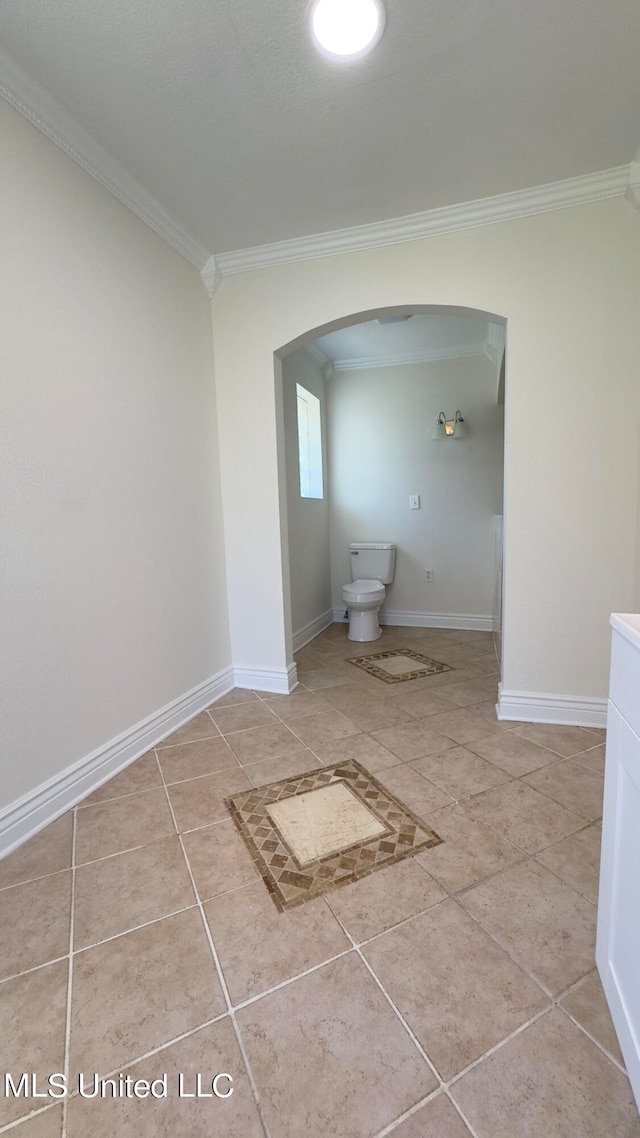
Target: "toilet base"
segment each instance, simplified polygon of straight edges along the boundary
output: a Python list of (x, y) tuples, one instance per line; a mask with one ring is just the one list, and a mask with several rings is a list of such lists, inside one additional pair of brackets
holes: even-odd
[(371, 642), (380, 638), (382, 634), (378, 619), (378, 608), (363, 610), (349, 609), (349, 624), (348, 639), (357, 642)]

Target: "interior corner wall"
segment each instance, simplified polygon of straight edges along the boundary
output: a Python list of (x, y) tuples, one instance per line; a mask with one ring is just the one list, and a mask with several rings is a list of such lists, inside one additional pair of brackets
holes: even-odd
[(637, 503), (635, 553), (635, 567), (632, 609), (633, 613), (640, 613), (640, 417), (639, 415), (638, 430), (638, 472), (637, 495)]
[[(382, 612), (414, 622), (433, 615), (482, 617), (491, 622), (495, 589), (495, 553), (494, 516), (502, 513), (504, 428), (503, 408), (497, 406), (497, 367), (482, 355), (416, 364), (337, 372), (329, 382), (329, 446), (331, 489), (331, 535), (333, 608), (341, 608), (341, 587), (352, 578), (348, 544), (354, 541), (393, 541), (397, 547), (394, 581), (388, 588)], [(460, 408), (468, 429), (468, 438), (431, 440), (432, 426), (443, 408), (450, 419)], [(419, 494), (420, 509), (409, 509), (409, 495)], [(426, 568), (433, 570), (433, 582), (425, 582)]]
[(3, 175), (0, 185), (2, 332), (2, 649), (2, 805), (9, 804), (230, 665), (212, 359), (210, 304), (197, 271), (13, 109), (0, 99)]
[[(507, 321), (507, 372), (505, 420), (505, 562), (503, 684), (507, 690), (602, 698), (608, 689), (610, 611), (630, 611), (633, 601), (640, 389), (636, 376), (640, 347), (640, 218), (624, 199), (613, 199), (398, 245), (304, 261), (234, 275), (224, 280), (213, 301), (215, 351), (233, 656), (280, 668), (291, 659), (285, 630), (276, 437), (274, 353), (375, 311), (400, 306), (454, 306), (497, 315)], [(244, 556), (248, 539), (259, 552), (259, 565)]]
[[(327, 457), (327, 426), (325, 381), (318, 365), (302, 351), (296, 351), (282, 361), (285, 458), (292, 629), (294, 638), (304, 636), (305, 630), (323, 618), (331, 608), (329, 509), (330, 485)], [(322, 499), (302, 498), (300, 494), (297, 422), (297, 399), (296, 386), (299, 383), (320, 400), (324, 482)]]

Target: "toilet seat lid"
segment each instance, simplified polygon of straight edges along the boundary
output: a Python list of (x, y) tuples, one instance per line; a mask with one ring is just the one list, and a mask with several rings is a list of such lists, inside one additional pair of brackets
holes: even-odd
[(380, 581), (372, 579), (360, 579), (348, 584), (343, 587), (343, 593), (351, 597), (355, 600), (360, 597), (371, 597), (377, 594), (384, 594), (385, 590), (384, 586)]

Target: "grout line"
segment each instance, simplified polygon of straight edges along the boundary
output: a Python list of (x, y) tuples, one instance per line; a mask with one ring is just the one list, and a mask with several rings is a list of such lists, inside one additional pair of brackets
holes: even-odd
[[(97, 802), (84, 805), (78, 803), (72, 808), (80, 810), (84, 814), (88, 811), (103, 809), (108, 806), (113, 802), (120, 801), (125, 798), (139, 797), (143, 795), (151, 794), (162, 789), (161, 785), (156, 785), (141, 788), (125, 795), (119, 795), (111, 799), (107, 799)], [(107, 780), (101, 785), (105, 785), (111, 780)], [(117, 773), (123, 773), (122, 771)]]
[[(556, 839), (548, 845), (536, 850), (532, 853), (516, 843), (513, 838), (509, 838), (491, 822), (485, 819), (478, 819), (470, 815), (471, 820), (476, 823), (483, 825), (492, 830), (498, 837), (507, 842), (517, 850), (522, 853), (525, 859), (530, 860), (536, 857), (541, 853), (569, 837), (581, 832), (594, 823), (584, 820), (577, 815), (573, 815), (584, 824), (580, 826), (575, 830)], [(500, 789), (503, 786), (508, 786), (508, 781), (495, 787), (478, 793), (460, 801), (459, 804), (464, 807), (473, 799)], [(521, 777), (520, 776), (510, 779), (511, 782), (522, 782)], [(506, 870), (502, 870), (499, 872), (506, 872)], [(567, 811), (569, 814), (574, 812)]]
[(202, 903), (205, 904), (223, 897), (226, 897), (232, 894), (238, 893), (245, 889), (250, 887), (260, 881), (263, 880), (256, 866), (254, 878), (244, 881), (237, 885), (222, 890), (218, 893), (201, 897)]
[[(269, 721), (265, 722), (264, 721), (247, 727), (237, 727), (224, 732), (219, 728), (221, 737), (226, 740), (229, 736), (241, 734), (247, 731), (256, 730), (265, 727), (273, 726), (275, 724)], [(282, 722), (275, 712), (269, 708), (268, 711), (273, 716), (274, 720)], [(245, 707), (244, 703), (237, 705), (231, 705), (236, 707), (240, 706)], [(222, 708), (219, 710), (228, 710), (228, 708)], [(253, 706), (256, 701), (252, 701)]]
[(327, 965), (332, 963), (349, 955), (354, 951), (354, 944), (352, 946), (292, 976), (265, 990), (250, 997), (234, 1006), (233, 1011), (242, 1010), (251, 1005), (287, 987), (296, 981), (306, 977), (320, 970)]
[(531, 972), (515, 957), (507, 944), (503, 943), (500, 938), (483, 924), (480, 919), (467, 909), (461, 901), (456, 896), (451, 898), (457, 903), (464, 913), (472, 919), (485, 933), (496, 944), (500, 947), (514, 964), (539, 988), (550, 1001), (554, 1001), (554, 996), (544, 983)]
[[(92, 803), (91, 806), (102, 806), (115, 801), (118, 801), (124, 798), (129, 798), (148, 791), (163, 789), (164, 785), (172, 786), (178, 785), (182, 782), (194, 781), (194, 778), (199, 778), (208, 777), (213, 774), (219, 774), (232, 772), (236, 773), (236, 767), (231, 767), (209, 772), (207, 774), (193, 777), (188, 779), (178, 780), (178, 782), (165, 784), (164, 781), (154, 786), (144, 787), (124, 795), (115, 796), (111, 799), (105, 799), (104, 802)], [(494, 830), (503, 840), (507, 841), (527, 857), (533, 857), (557, 844), (561, 841), (565, 840), (565, 837), (573, 836), (574, 833), (578, 833), (601, 820), (599, 817), (590, 821), (584, 819), (584, 826), (568, 835), (553, 842), (550, 845), (539, 850), (533, 855), (524, 850), (509, 839), (506, 839), (502, 833), (498, 830), (489, 822), (483, 821), (483, 824)], [(469, 802), (471, 799), (504, 785), (509, 781), (523, 781), (526, 776), (514, 776), (503, 770), (494, 763), (492, 764), (490, 760), (484, 760), (497, 768), (497, 770), (502, 771), (507, 777), (504, 782), (497, 785), (496, 787), (459, 798), (453, 798), (449, 805), (460, 805), (464, 807), (464, 804)], [(51, 873), (42, 874), (16, 882), (12, 884), (0, 887), (0, 893), (6, 890), (18, 888), (19, 886), (28, 884), (32, 882), (54, 876), (58, 873), (66, 872), (71, 867), (62, 867), (61, 869), (52, 871)], [(99, 861), (106, 860), (107, 858), (119, 856), (124, 853), (129, 853), (154, 843), (147, 842), (140, 845), (129, 847), (123, 850), (119, 850), (100, 858), (94, 858), (87, 861), (79, 863), (79, 867), (82, 866), (94, 864)], [(247, 775), (248, 779), (252, 777), (248, 772), (252, 769), (259, 767), (262, 762), (268, 762), (276, 758), (283, 758), (287, 757), (286, 753), (283, 755), (271, 756), (267, 759), (259, 760), (254, 763), (246, 765), (240, 764), (232, 750), (229, 748), (235, 759), (238, 764), (238, 769)], [(390, 770), (402, 766), (410, 766), (413, 770), (417, 769), (411, 765), (422, 760), (422, 758), (405, 760), (401, 759), (396, 756), (392, 756), (398, 760), (388, 767), (382, 768), (382, 771), (371, 772), (375, 777), (382, 776), (385, 770)], [(212, 826), (229, 820), (225, 818), (220, 818), (203, 824), (188, 831), (182, 831), (185, 833), (192, 832)], [(307, 749), (320, 766), (329, 765), (309, 746), (303, 745), (303, 749)], [(556, 763), (551, 763), (535, 769), (527, 774), (535, 773), (536, 770), (546, 769), (546, 767), (556, 765)], [(154, 842), (162, 840), (167, 837), (172, 837), (173, 835), (167, 834), (153, 840)], [(73, 809), (79, 809), (84, 810), (85, 808), (81, 802)], [(471, 751), (474, 744), (467, 744), (462, 746)], [(416, 771), (428, 782), (431, 781), (420, 771)], [(359, 734), (369, 737), (370, 733), (363, 730)], [(597, 775), (599, 773), (592, 770), (593, 768), (587, 768)], [(283, 720), (279, 720), (286, 726), (289, 726)], [(157, 759), (157, 749), (153, 749)], [(216, 738), (224, 738), (224, 736), (216, 736)], [(430, 811), (430, 815), (437, 811)], [(558, 800), (551, 798), (552, 802)], [(546, 794), (545, 797), (552, 797)], [(185, 746), (190, 744), (181, 744)], [(425, 758), (430, 756), (421, 756)], [(438, 789), (444, 789), (439, 786)], [(448, 794), (448, 791), (443, 792)], [(576, 817), (581, 817), (577, 814)]]
[[(453, 900), (454, 896), (448, 892), (444, 886), (442, 886), (445, 895), (439, 898), (431, 904), (411, 915), (398, 921), (384, 929), (361, 941), (356, 941), (346, 929), (344, 925), (345, 931), (353, 942), (357, 950), (367, 947), (388, 933), (400, 929), (416, 918), (421, 916), (448, 900)], [(341, 920), (333, 910), (326, 895), (325, 900), (334, 916), (343, 924)], [(432, 879), (437, 886), (441, 884), (433, 878)], [(425, 870), (426, 875), (430, 877), (432, 876)]]
[(101, 1077), (107, 1078), (112, 1077), (118, 1072), (122, 1071), (124, 1066), (125, 1068), (133, 1067), (153, 1056), (213, 1025), (225, 1019), (229, 1013), (223, 1012), (202, 1023), (155, 1047), (125, 1064), (120, 1065)]
[(362, 953), (356, 948), (357, 954), (391, 1008), (400, 1022), (441, 1087), (444, 1085), (440, 1074), (437, 1069), (406, 1020), (399, 1010), (394, 1002), (387, 992), (382, 983)]
[[(76, 866), (76, 869), (81, 869), (126, 854), (132, 853), (148, 847), (165, 840), (175, 838), (176, 834), (171, 832), (166, 833), (154, 838), (150, 841), (144, 842), (138, 845), (115, 851), (109, 854), (106, 854), (101, 857), (79, 862)], [(163, 790), (163, 787), (158, 787), (159, 790)]]
[(479, 1134), (472, 1125), (470, 1121), (464, 1113), (462, 1109), (457, 1102), (456, 1102), (447, 1088), (444, 1092), (448, 1100), (463, 1122), (468, 1129), (473, 1138), (480, 1138)]
[[(245, 1068), (258, 1115), (266, 1138), (272, 1138), (261, 1108), (257, 1087), (237, 1022), (224, 975), (206, 916), (203, 904), (199, 897), (189, 859), (180, 833), (179, 840), (200, 914), (204, 931), (211, 953), (220, 986)], [(177, 823), (166, 784), (165, 782), (165, 792), (167, 800), (176, 829), (178, 830)]]
[[(446, 896), (452, 899), (464, 898), (467, 893), (472, 891), (477, 886), (486, 882), (503, 873), (507, 873), (512, 869), (516, 866), (509, 866), (504, 869), (500, 869), (494, 873), (488, 875), (480, 881), (475, 882), (454, 893), (435, 875), (428, 870), (420, 863), (418, 863), (426, 874), (434, 880), (443, 890), (445, 892)], [(170, 913), (165, 913), (158, 917), (143, 923), (108, 937), (101, 941), (93, 942), (92, 944), (84, 946), (76, 951), (76, 954), (87, 951), (88, 949), (118, 938), (129, 933), (148, 926), (170, 917), (186, 911), (197, 906), (198, 902), (196, 901), (193, 905), (185, 906), (181, 909), (175, 910)], [(505, 944), (479, 921), (473, 914), (469, 913), (473, 918), (496, 943), (505, 951), (506, 951), (515, 964), (528, 974), (532, 980), (546, 992), (548, 992), (544, 985), (525, 969), (523, 967), (511, 954), (511, 953)], [(398, 928), (405, 924), (415, 916), (420, 914), (413, 914), (413, 915), (400, 921), (386, 929), (363, 941), (362, 944), (368, 944), (382, 936), (393, 928)], [(59, 962), (66, 957), (60, 957), (53, 960), (44, 962), (43, 964), (35, 966), (34, 968), (28, 969), (23, 973), (17, 973), (9, 977), (5, 977), (0, 983), (3, 983), (7, 980), (13, 979), (19, 976), (39, 969), (53, 963)], [(222, 894), (217, 894), (206, 900), (213, 900), (218, 896), (226, 895), (233, 892), (237, 892), (256, 883), (252, 882), (246, 882), (229, 890), (225, 890)], [(138, 849), (145, 848), (145, 846), (136, 847), (134, 846), (132, 850), (120, 851), (101, 859), (96, 859), (92, 862), (87, 863), (83, 863), (83, 865), (96, 864), (97, 861), (108, 860), (109, 857), (117, 857), (124, 853), (131, 852)], [(514, 848), (523, 853), (523, 861), (531, 861), (536, 859), (537, 853), (543, 852), (542, 850), (538, 851), (533, 855), (527, 854), (526, 851), (523, 851), (513, 843), (509, 843), (514, 845)], [(203, 827), (198, 827), (193, 830), (183, 832), (188, 833), (198, 832), (198, 830), (205, 829), (212, 825), (217, 825), (228, 820), (226, 819), (220, 819), (216, 822), (212, 823), (206, 823)], [(580, 831), (576, 831), (576, 833), (589, 828), (594, 822), (585, 822), (585, 824)], [(557, 874), (554, 874), (561, 883), (567, 888), (573, 888), (567, 885)], [(255, 999), (267, 994), (271, 990), (267, 990), (264, 992), (259, 994)], [(576, 890), (572, 890), (579, 896), (585, 896)], [(434, 906), (426, 906), (428, 907), (420, 912), (424, 912)], [(165, 835), (164, 837), (172, 837), (175, 835)], [(308, 749), (312, 755), (314, 754), (309, 747)], [(181, 841), (181, 846), (184, 853), (184, 848)], [(500, 837), (504, 837), (496, 830)], [(172, 817), (174, 817), (172, 808), (171, 810)], [(74, 825), (74, 838), (75, 836), (75, 823)], [(440, 903), (438, 900), (433, 905)], [(164, 786), (165, 790), (167, 786), (165, 782)], [(159, 761), (157, 754), (155, 758)], [(552, 846), (558, 843), (551, 843)], [(468, 912), (465, 906), (464, 911)], [(590, 904), (595, 904), (592, 900)], [(307, 973), (302, 973), (299, 975), (304, 975)], [(292, 977), (291, 979), (299, 978), (297, 977)], [(180, 835), (178, 835), (178, 839), (180, 840)], [(155, 840), (164, 840), (164, 838)], [(565, 839), (559, 839), (560, 842)], [(66, 871), (57, 871), (61, 873)], [(590, 900), (589, 898), (585, 898), (585, 900)], [(146, 843), (150, 845), (154, 843)], [(11, 889), (15, 887), (7, 887)], [(460, 904), (464, 904), (462, 900)], [(277, 987), (284, 986), (284, 984), (279, 986)], [(252, 1000), (247, 1002), (254, 1002)], [(397, 765), (403, 765), (402, 763)], [(456, 800), (455, 804), (458, 804)], [(493, 829), (495, 827), (489, 827)], [(551, 846), (546, 848), (551, 848)], [(439, 899), (443, 900), (444, 898)]]
[(586, 976), (582, 976), (576, 980), (571, 982), (558, 996), (554, 998), (554, 1002), (558, 1003), (566, 998), (579, 988), (592, 973), (598, 969), (594, 959), (594, 966)]
[(10, 975), (0, 978), (0, 987), (5, 984), (20, 977), (34, 973), (52, 965), (63, 962), (68, 959), (68, 953), (52, 959)]
[[(224, 735), (219, 730), (216, 735), (203, 737), (165, 746), (156, 745), (153, 749), (157, 757), (161, 756), (168, 751), (167, 758), (169, 758), (182, 748), (190, 747), (204, 743), (210, 743), (216, 741), (221, 741), (226, 742)], [(226, 747), (230, 750), (229, 743)]]
[[(623, 1065), (607, 1050), (605, 1046), (601, 1043), (590, 1033), (586, 1027), (582, 1024), (558, 1001), (558, 1007), (575, 1025), (604, 1055), (620, 1072), (628, 1078), (628, 1073)], [(586, 979), (582, 976), (581, 980)], [(566, 998), (566, 994), (562, 998)]]
[(588, 771), (602, 778), (604, 777), (604, 770), (599, 770), (592, 766), (580, 757), (587, 752), (581, 752), (579, 755), (574, 757), (574, 761), (584, 770)]
[(167, 787), (179, 786), (185, 783), (191, 783), (203, 778), (209, 778), (215, 775), (226, 774), (237, 774), (245, 769), (239, 763), (234, 767), (228, 766), (213, 770), (211, 770), (199, 775), (190, 776), (182, 779), (172, 780), (165, 783)]
[(114, 934), (103, 939), (78, 948), (74, 950), (73, 955), (78, 956), (92, 949), (114, 941), (134, 932), (151, 926), (165, 920), (189, 911), (197, 906), (195, 900), (191, 905), (166, 913), (142, 923), (131, 927)]
[(407, 1022), (398, 1009), (362, 952), (360, 947), (351, 935), (342, 920), (334, 913), (336, 919), (351, 942), (354, 950), (380, 990), (422, 1057), (441, 1087), (444, 1083), (439, 1073)]
[(35, 1118), (55, 1109), (55, 1104), (52, 1103), (19, 1118), (0, 1126), (0, 1134), (8, 1133), (12, 1131), (21, 1124), (31, 1121)]
[(70, 870), (71, 866), (68, 865), (55, 870), (9, 884), (4, 886), (0, 886), (0, 895), (11, 890), (19, 888), (21, 886), (33, 883), (38, 881), (47, 879)]
[[(265, 1133), (269, 1137), (269, 1130), (265, 1120), (262, 1115), (257, 1088), (235, 1016), (235, 1012), (252, 1004), (310, 974), (343, 957), (355, 952), (364, 965), (389, 1005), (438, 1081), (439, 1085), (434, 1091), (377, 1134), (375, 1138), (384, 1138), (384, 1135), (390, 1134), (399, 1126), (401, 1122), (410, 1117), (439, 1094), (443, 1091), (459, 1115), (472, 1134), (477, 1138), (473, 1129), (449, 1091), (449, 1087), (456, 1084), (465, 1075), (481, 1062), (495, 1052), (499, 1050), (507, 1043), (555, 1007), (559, 1007), (562, 1011), (578, 1029), (582, 1031), (606, 1058), (622, 1073), (627, 1074), (616, 1060), (609, 1053), (560, 1003), (568, 994), (584, 982), (587, 976), (582, 976), (577, 980), (562, 994), (555, 997), (545, 989), (544, 985), (523, 967), (511, 954), (508, 948), (493, 934), (471, 913), (464, 906), (463, 901), (458, 898), (474, 888), (481, 882), (475, 882), (461, 891), (457, 894), (452, 894), (444, 884), (420, 863), (422, 870), (441, 887), (449, 898), (458, 902), (463, 911), (475, 921), (491, 939), (495, 941), (519, 969), (523, 972), (547, 995), (551, 1002), (524, 1024), (487, 1051), (480, 1057), (457, 1074), (448, 1082), (441, 1079), (435, 1067), (415, 1035), (378, 978), (361, 951), (361, 947), (368, 944), (389, 932), (413, 920), (418, 914), (414, 914), (359, 944), (352, 937), (340, 919), (333, 911), (325, 898), (325, 903), (351, 943), (351, 947), (332, 957), (258, 994), (235, 1006), (232, 1003), (222, 968), (204, 910), (203, 904), (196, 889), (192, 871), (184, 843), (182, 834), (178, 833), (178, 837), (196, 899), (195, 905), (191, 905), (170, 914), (166, 914), (135, 928), (142, 928), (191, 909), (195, 907), (199, 908), (202, 921), (207, 938), (225, 1002), (227, 1006), (227, 1011), (168, 1042), (164, 1043), (148, 1053), (131, 1061), (127, 1066), (133, 1066), (148, 1056), (163, 1050), (182, 1039), (194, 1034), (213, 1023), (219, 1022), (229, 1014), (245, 1066), (252, 1091)], [(76, 862), (76, 844), (77, 810), (83, 808), (81, 804), (73, 810), (72, 857), (71, 869), (72, 873), (71, 892), (70, 927), (69, 970), (67, 989), (67, 1006), (65, 1040), (65, 1072), (68, 1076), (70, 1061), (71, 1002), (72, 992), (73, 958), (76, 953), (73, 948), (74, 925), (75, 919), (75, 890)], [(163, 789), (165, 794), (176, 831), (179, 831), (168, 790), (169, 786), (179, 784), (168, 784), (164, 778), (157, 747), (154, 751), (162, 782), (162, 786), (144, 788), (131, 794), (140, 794), (146, 789)], [(575, 756), (564, 756), (540, 744), (534, 744), (554, 756), (554, 760), (538, 769), (544, 769), (544, 766), (553, 766), (560, 762), (569, 759), (574, 759), (580, 762), (578, 755), (584, 754), (601, 746), (602, 740), (598, 738), (591, 748), (586, 748)], [(549, 849), (576, 833), (580, 833), (593, 825), (597, 820), (580, 820), (584, 822), (579, 830), (558, 839), (543, 849)], [(522, 853), (525, 861), (532, 861), (544, 850), (539, 850), (532, 854), (527, 851), (523, 850), (514, 843), (510, 842), (516, 850)], [(310, 755), (321, 766), (328, 765), (311, 748), (300, 741)], [(295, 736), (296, 732), (292, 726), (284, 721), (273, 709), (269, 708), (271, 714)], [(226, 817), (222, 818), (184, 833), (192, 833), (227, 821)], [(224, 735), (220, 733), (212, 738), (223, 738), (237, 762), (240, 769), (247, 775), (245, 767), (239, 761), (232, 750)], [(49, 961), (25, 971), (28, 972), (36, 971), (53, 963), (59, 962), (68, 957), (60, 957), (53, 961)], [(26, 1120), (26, 1116), (0, 1129), (2, 1133), (15, 1127)], [(249, 882), (227, 891), (225, 895), (250, 887), (256, 882)], [(62, 1138), (66, 1138), (66, 1098), (63, 1103), (63, 1127)], [(84, 864), (92, 864), (130, 851), (119, 851), (104, 858), (98, 858)], [(101, 944), (136, 930), (130, 929), (95, 944)], [(451, 805), (461, 803), (463, 804), (476, 795), (470, 795), (462, 799), (454, 799)], [(258, 699), (264, 701), (272, 697), (273, 693), (255, 694)], [(505, 872), (514, 867), (507, 867), (507, 869), (502, 869), (484, 879), (486, 881)], [(473, 742), (466, 744), (460, 744), (452, 739), (452, 743), (456, 746), (466, 747), (473, 752)], [(405, 760), (399, 759), (393, 766), (407, 765), (418, 760)], [(317, 690), (307, 689), (304, 685), (300, 685), (301, 689), (312, 691), (312, 694), (322, 696), (323, 689)], [(485, 822), (485, 824), (504, 840), (508, 841), (496, 828)], [(43, 1113), (52, 1107), (48, 1105), (41, 1110), (34, 1112), (29, 1117)], [(427, 722), (431, 717), (412, 717), (418, 722)], [(250, 765), (254, 771), (266, 759)], [(209, 772), (209, 774), (218, 774), (225, 773), (230, 769), (225, 767), (222, 771)], [(509, 734), (516, 731), (516, 727), (501, 732), (501, 734)], [(210, 709), (205, 709), (214, 724), (217, 728)], [(132, 847), (132, 850), (140, 849), (151, 843), (144, 843), (140, 846)], [(90, 945), (76, 951), (83, 952), (95, 945)], [(256, 702), (255, 700), (241, 701), (241, 705)], [(370, 732), (362, 730), (357, 733), (368, 736)], [(513, 781), (523, 781), (523, 775), (516, 779), (511, 776)], [(171, 747), (161, 747), (160, 751), (171, 750)], [(452, 713), (457, 710), (466, 710), (466, 707), (452, 709)], [(338, 709), (329, 708), (327, 709), (339, 714)], [(544, 795), (552, 801), (557, 801), (550, 795)], [(118, 796), (118, 798), (131, 797), (130, 794)], [(54, 876), (52, 874), (44, 874), (40, 877)], [(180, 746), (190, 744), (174, 744), (176, 748)], [(16, 883), (20, 885), (29, 883), (25, 881)], [(270, 756), (270, 758), (287, 757), (285, 756)], [(427, 911), (434, 906), (428, 906), (423, 912)], [(423, 774), (424, 781), (431, 782)], [(6, 886), (2, 889), (12, 888), (15, 886)], [(578, 891), (573, 890), (579, 896), (583, 896)], [(110, 802), (117, 799), (109, 799), (104, 802)], [(163, 835), (162, 837), (173, 837), (173, 835)], [(32, 878), (28, 881), (37, 880), (40, 878)], [(193, 779), (181, 780), (182, 783)], [(239, 732), (231, 732), (228, 734), (236, 734)], [(592, 768), (587, 768), (598, 774)], [(103, 803), (97, 803), (94, 805), (103, 805)], [(19, 973), (15, 975), (24, 975), (25, 973)], [(303, 715), (300, 719), (308, 718)], [(480, 699), (479, 703), (486, 702)], [(8, 977), (4, 979), (11, 979), (14, 977)], [(373, 777), (378, 777), (376, 772)], [(251, 730), (250, 727), (243, 730)], [(190, 742), (198, 742), (197, 739)], [(384, 770), (380, 774), (384, 776)], [(435, 906), (440, 902), (434, 902)], [(561, 882), (563, 878), (558, 878)], [(568, 888), (572, 888), (563, 883)], [(235, 706), (231, 704), (227, 706)], [(526, 772), (530, 774), (534, 772)]]
[(386, 1136), (393, 1133), (400, 1124), (412, 1117), (427, 1104), (443, 1093), (439, 1085), (435, 1090), (415, 1104), (396, 1119), (374, 1135), (373, 1138), (386, 1138)]
[[(526, 862), (534, 861), (542, 868), (553, 874), (564, 886), (591, 903), (597, 906), (597, 902), (594, 902), (572, 886), (568, 885), (556, 872), (537, 860), (540, 854), (554, 848), (554, 846), (590, 828), (595, 823), (588, 823), (580, 829), (573, 832), (548, 846), (541, 849), (532, 854), (527, 853), (508, 839), (487, 822), (481, 822), (493, 831), (517, 851), (523, 855), (519, 861), (498, 869), (484, 877), (467, 885), (456, 891), (449, 891), (451, 896), (462, 897), (484, 883), (489, 881), (496, 877), (521, 867)], [(431, 870), (429, 871), (444, 888), (447, 888)], [(428, 850), (422, 852), (428, 854)]]
[[(130, 1068), (134, 1068), (149, 1058), (154, 1056), (174, 1045), (227, 1018), (228, 1013), (226, 1011), (192, 1028), (136, 1057), (121, 1064), (99, 1076), (102, 1080), (112, 1078)], [(80, 1096), (78, 1091), (71, 1091), (63, 1101), (66, 1106), (66, 1101), (72, 1101)], [(0, 1133), (4, 1132), (0, 1127)]]
[(222, 817), (189, 829), (183, 829), (180, 833), (185, 836), (188, 834), (196, 833), (209, 828), (230, 822), (233, 824), (231, 817)]
[[(156, 785), (144, 786), (132, 791), (122, 794), (114, 795), (110, 798), (106, 798), (96, 802), (89, 803), (84, 800), (76, 804), (75, 809), (84, 810), (107, 805), (113, 802), (120, 801), (125, 798), (130, 798), (142, 793), (161, 789), (161, 785), (157, 784)], [(101, 785), (107, 785), (110, 780)]]
[(491, 1047), (481, 1055), (468, 1064), (443, 1084), (443, 1088), (449, 1093), (451, 1088), (465, 1076), (487, 1059), (500, 1050), (507, 1044), (548, 1013), (553, 1010), (553, 1004), (550, 1004), (540, 1010), (506, 1036)]
[[(75, 898), (76, 854), (77, 808), (73, 809), (71, 865), (70, 918), (67, 995), (65, 1031), (64, 1062), (65, 1086), (69, 1085), (71, 1042), (73, 975), (74, 934), (75, 926)], [(61, 1138), (67, 1138), (67, 1099), (65, 1095), (62, 1105), (62, 1133)]]

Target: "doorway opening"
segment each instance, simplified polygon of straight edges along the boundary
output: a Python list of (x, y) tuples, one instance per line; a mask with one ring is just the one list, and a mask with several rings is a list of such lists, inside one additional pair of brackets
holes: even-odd
[[(353, 579), (351, 543), (395, 544), (395, 568), (379, 612), (383, 649), (386, 629), (399, 629), (407, 641), (431, 628), (471, 634), (482, 633), (484, 647), (493, 644), (500, 672), (502, 660), (504, 509), (504, 442), (506, 321), (502, 316), (470, 309), (416, 305), (361, 312), (312, 330), (277, 352), (282, 367), (277, 368), (278, 435), (283, 562), (290, 660), (330, 625), (343, 624), (346, 639), (348, 619), (342, 588)], [(316, 402), (319, 429), (315, 437), (323, 493), (309, 499), (301, 464), (298, 403), (300, 389)]]

